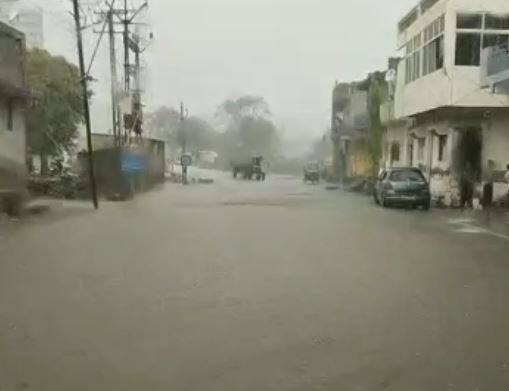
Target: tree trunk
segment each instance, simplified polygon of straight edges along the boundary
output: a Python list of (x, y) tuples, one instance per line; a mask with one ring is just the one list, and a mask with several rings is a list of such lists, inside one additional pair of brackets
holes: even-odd
[(41, 152), (40, 155), (40, 175), (43, 177), (48, 175), (48, 160), (47, 155), (43, 152)]

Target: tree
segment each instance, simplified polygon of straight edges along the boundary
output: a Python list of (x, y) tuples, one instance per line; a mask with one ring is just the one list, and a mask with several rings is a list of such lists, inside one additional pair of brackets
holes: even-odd
[(368, 102), (370, 121), (369, 137), (368, 141), (369, 153), (373, 165), (374, 175), (377, 173), (382, 155), (382, 140), (385, 129), (380, 118), (380, 107), (386, 96), (386, 83), (384, 80), (383, 73), (378, 72), (370, 76), (370, 82), (368, 92)]
[(227, 124), (226, 131), (223, 137), (224, 142), (222, 154), (227, 156), (231, 159), (245, 157), (253, 153), (260, 154), (267, 158), (270, 158), (276, 155), (279, 144), (279, 140), (276, 127), (269, 118), (270, 114), (269, 106), (263, 97), (249, 95), (245, 95), (233, 100), (228, 100), (222, 103), (218, 109), (218, 115), (226, 120)]
[(219, 109), (219, 113), (227, 116), (229, 120), (238, 121), (245, 117), (258, 118), (270, 115), (270, 111), (267, 103), (263, 97), (249, 95), (245, 95), (233, 100), (227, 100), (220, 105)]
[(32, 98), (27, 111), (27, 142), (32, 153), (41, 155), (41, 176), (48, 173), (47, 156), (60, 155), (63, 151), (67, 151), (72, 147), (77, 134), (78, 125), (83, 121), (82, 91), (80, 85), (80, 76), (78, 68), (61, 57), (54, 57), (45, 50), (35, 49), (28, 52), (27, 61), (27, 82)]
[(187, 151), (196, 151), (213, 148), (218, 135), (208, 122), (196, 116), (192, 116), (188, 118), (182, 123), (180, 119), (180, 112), (173, 108), (162, 106), (151, 113), (147, 115), (147, 127), (153, 135), (162, 139), (178, 147), (182, 147), (185, 142)]
[(176, 109), (165, 106), (161, 106), (151, 113), (147, 114), (146, 117), (147, 128), (150, 130), (151, 134), (168, 142), (176, 142), (178, 132), (180, 125), (180, 114)]
[(197, 152), (201, 150), (207, 150), (213, 148), (217, 138), (217, 134), (213, 128), (211, 127), (209, 123), (198, 117), (192, 116), (187, 118), (179, 129), (177, 139), (179, 145), (183, 145), (185, 141), (187, 151), (192, 152)]

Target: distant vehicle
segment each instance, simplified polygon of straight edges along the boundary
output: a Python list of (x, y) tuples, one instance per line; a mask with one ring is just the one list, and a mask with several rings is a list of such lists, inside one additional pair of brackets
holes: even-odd
[(318, 184), (320, 180), (320, 165), (316, 162), (310, 162), (304, 167), (303, 172), (303, 179), (304, 183), (309, 182), (313, 184)]
[(425, 210), (429, 210), (431, 201), (430, 188), (425, 178), (420, 170), (416, 168), (410, 167), (408, 168), (392, 168), (383, 170), (377, 179), (374, 190), (374, 198), (376, 203), (384, 207), (392, 205), (407, 205), (415, 208), (420, 206)]
[(237, 178), (240, 173), (243, 179), (250, 180), (256, 179), (258, 181), (264, 181), (266, 177), (266, 173), (263, 171), (262, 166), (263, 157), (259, 156), (255, 156), (251, 160), (245, 161), (232, 162), (233, 177)]

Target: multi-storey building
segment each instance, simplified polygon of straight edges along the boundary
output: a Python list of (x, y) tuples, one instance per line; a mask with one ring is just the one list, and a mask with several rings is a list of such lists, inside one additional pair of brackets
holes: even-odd
[[(457, 203), (465, 177), (476, 185), (481, 185), (487, 165), (494, 167), (499, 174), (509, 162), (509, 95), (482, 86), (480, 74), (481, 51), (485, 48), (495, 46), (507, 50), (509, 46), (509, 0), (422, 0), (398, 23), (398, 46), (402, 51), (402, 59), (389, 73), (394, 92), (393, 97), (381, 107), (381, 118), (387, 127), (383, 163), (388, 166), (419, 166), (429, 178), (433, 195), (448, 204)], [(496, 195), (504, 191), (501, 183), (495, 190)]]
[(28, 96), (25, 77), (25, 44), (24, 35), (20, 32), (5, 24), (0, 21), (0, 210), (12, 209), (16, 207), (24, 194), (25, 184), (26, 149), (25, 136), (25, 107)]
[(0, 0), (0, 18), (3, 22), (7, 23), (25, 34), (26, 40), (26, 45), (28, 49), (37, 48), (43, 48), (44, 44), (44, 16), (42, 8), (36, 6), (31, 2), (26, 2), (22, 0)]

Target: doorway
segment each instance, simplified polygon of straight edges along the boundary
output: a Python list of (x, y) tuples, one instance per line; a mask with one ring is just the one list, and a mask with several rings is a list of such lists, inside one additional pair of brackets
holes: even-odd
[(466, 127), (468, 128), (458, 129), (458, 133), (457, 144), (453, 156), (454, 167), (455, 173), (459, 180), (460, 200), (461, 206), (472, 206), (474, 194), (475, 184), (481, 180), (482, 170), (482, 129), (479, 127)]

